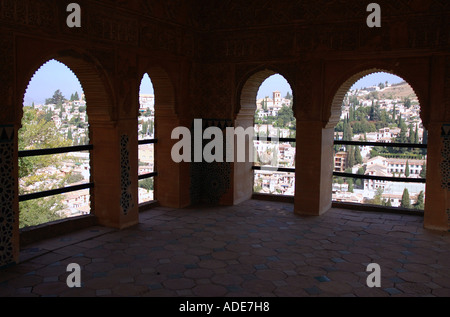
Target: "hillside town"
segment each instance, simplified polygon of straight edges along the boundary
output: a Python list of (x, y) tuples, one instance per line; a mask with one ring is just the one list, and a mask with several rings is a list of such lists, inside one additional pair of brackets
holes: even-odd
[[(335, 129), (335, 140), (379, 142), (381, 146), (343, 146), (335, 145), (334, 171), (374, 176), (391, 177), (425, 178), (426, 168), (426, 150), (416, 149), (406, 151), (384, 147), (388, 143), (426, 143), (427, 133), (420, 120), (420, 105), (412, 90), (405, 89), (406, 83), (395, 85), (385, 84), (357, 90), (350, 90), (345, 97), (342, 107), (341, 118)], [(263, 137), (296, 138), (295, 121), (292, 110), (293, 99), (289, 92), (284, 98), (279, 91), (274, 91), (271, 97), (267, 96), (257, 100), (254, 131), (260, 139), (254, 141), (254, 165), (264, 167), (254, 172), (254, 191), (260, 193), (294, 196), (295, 173), (278, 171), (276, 167), (295, 168), (295, 159), (296, 151), (295, 142), (265, 142)], [(395, 207), (405, 207), (405, 200), (409, 200), (406, 206), (419, 209), (423, 204), (425, 189), (425, 183), (391, 182), (384, 180), (362, 179), (354, 179), (346, 177), (334, 177), (332, 191), (333, 201), (367, 204), (379, 204)], [(44, 104), (32, 105), (28, 107), (53, 124), (60, 137), (69, 145), (89, 144), (89, 126), (84, 95), (75, 93), (68, 99), (54, 100), (50, 99)], [(60, 154), (58, 164), (37, 169), (32, 176), (24, 177), (19, 179), (21, 193), (32, 193), (44, 189), (61, 187), (61, 180), (65, 180), (63, 186), (83, 184), (90, 182), (90, 174), (89, 151)], [(138, 123), (138, 140), (154, 139), (154, 94), (142, 94), (139, 99), (140, 105)], [(61, 194), (63, 207), (58, 213), (61, 217), (70, 217), (90, 213), (89, 189)], [(139, 165), (139, 175), (154, 172), (154, 144), (140, 144), (138, 149)], [(147, 178), (139, 181), (139, 203), (153, 201), (153, 178)], [(410, 93), (404, 96), (397, 96), (393, 88), (400, 88)]]
[[(70, 99), (65, 99), (58, 89), (52, 98), (47, 99), (44, 104), (33, 104), (24, 108), (24, 113), (31, 111), (34, 117), (31, 122), (23, 123), (23, 128), (27, 128), (27, 124), (39, 127), (46, 127), (55, 132), (52, 138), (52, 142), (57, 142), (57, 147), (89, 144), (89, 127), (84, 94), (80, 96), (76, 93), (72, 95)], [(35, 169), (31, 175), (19, 178), (19, 188), (21, 195), (59, 187), (79, 185), (90, 182), (90, 156), (89, 151), (53, 155), (54, 163), (46, 166)], [(89, 189), (85, 189), (60, 195), (60, 206), (56, 213), (61, 217), (71, 217), (90, 213), (90, 198)], [(26, 149), (35, 149), (36, 142), (28, 140), (27, 144), (19, 145)], [(42, 143), (36, 148), (46, 147)], [(41, 118), (41, 122), (36, 122), (37, 118)]]
[[(426, 149), (402, 149), (383, 146), (383, 143), (426, 143), (427, 133), (422, 124), (420, 117), (420, 104), (411, 87), (405, 82), (393, 85), (388, 82), (362, 89), (349, 90), (342, 105), (341, 119), (335, 129), (335, 140), (379, 142), (381, 146), (335, 146), (334, 171), (374, 176), (391, 177), (425, 178), (426, 168)], [(385, 180), (357, 179), (333, 177), (333, 201), (366, 204), (378, 204), (388, 206), (420, 209), (424, 203), (425, 183), (399, 182), (390, 182)], [(293, 120), (283, 127), (276, 119), (268, 124), (263, 120), (277, 116), (283, 107), (292, 107), (292, 98), (281, 98), (279, 91), (273, 91), (273, 98), (266, 97), (258, 100), (255, 118), (255, 134), (260, 136), (295, 137), (295, 121)], [(255, 164), (263, 166), (295, 167), (295, 143), (283, 142), (268, 142), (255, 140)], [(262, 171), (255, 171), (254, 192), (271, 194), (294, 195), (295, 179), (294, 173), (281, 172), (271, 169)]]
[(292, 110), (292, 96), (288, 93), (283, 98), (280, 91), (277, 90), (272, 93), (272, 99), (268, 96), (257, 99), (257, 108), (255, 114), (254, 134), (262, 139), (254, 141), (254, 165), (263, 166), (264, 170), (255, 170), (254, 175), (254, 191), (258, 193), (281, 195), (294, 195), (295, 181), (295, 173), (281, 172), (272, 167), (284, 167), (291, 168), (295, 167), (295, 143), (289, 142), (274, 142), (264, 141), (264, 137), (287, 138), (295, 138), (295, 120)]
[[(154, 110), (155, 100), (153, 94), (140, 94), (139, 99), (140, 106), (139, 111), (140, 114), (138, 122), (138, 140), (155, 139), (154, 130), (154, 124), (155, 120), (154, 115)], [(154, 144), (141, 144), (138, 148), (138, 157), (139, 161), (138, 168), (138, 175), (150, 173), (154, 171)], [(138, 202), (143, 203), (151, 201), (154, 199), (153, 188), (153, 178), (139, 181), (138, 194)]]
[[(25, 111), (33, 111), (34, 116), (42, 119), (47, 125), (51, 124), (63, 146), (71, 146), (89, 144), (89, 126), (84, 93), (79, 96), (77, 92), (68, 99), (64, 98), (58, 89), (52, 98), (48, 98), (44, 104), (34, 104), (24, 107)], [(19, 185), (21, 194), (31, 193), (53, 188), (78, 185), (90, 182), (90, 155), (88, 151), (54, 155), (55, 163), (48, 166), (37, 168), (31, 175), (19, 178)], [(90, 197), (88, 188), (59, 195), (62, 206), (56, 211), (60, 217), (72, 217), (90, 213)], [(138, 130), (139, 140), (154, 138), (154, 95), (140, 95), (140, 113)], [(139, 175), (154, 172), (154, 151), (153, 144), (144, 144), (139, 146)], [(153, 180), (139, 181), (139, 203), (153, 201)], [(35, 142), (27, 142), (31, 145), (24, 145), (24, 149), (32, 149)]]

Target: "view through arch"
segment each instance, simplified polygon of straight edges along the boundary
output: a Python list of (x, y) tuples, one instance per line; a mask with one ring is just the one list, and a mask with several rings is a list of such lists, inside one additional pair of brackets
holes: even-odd
[[(295, 191), (295, 160), (296, 148), (295, 144), (296, 130), (296, 121), (293, 111), (293, 99), (292, 90), (289, 84), (285, 78), (278, 73), (267, 78), (261, 85), (258, 91), (256, 103), (256, 108), (254, 120), (254, 134), (260, 138), (254, 141), (254, 166), (261, 169), (254, 171), (254, 193), (281, 195), (293, 196)], [(291, 172), (282, 171), (280, 168), (292, 169)], [(269, 141), (265, 138), (275, 138), (274, 141)], [(288, 139), (290, 138), (295, 139), (292, 141), (282, 139)]]
[[(140, 106), (139, 110), (138, 127), (138, 136), (139, 140), (151, 140), (155, 138), (155, 98), (153, 85), (149, 76), (146, 72), (142, 77), (139, 93), (139, 102)], [(154, 167), (155, 147), (154, 143), (148, 143), (144, 144), (140, 144), (138, 151), (138, 175), (142, 177), (143, 175), (154, 172)], [(154, 177), (149, 177), (139, 180), (138, 191), (138, 200), (139, 204), (149, 202), (154, 200)]]
[[(427, 133), (420, 116), (420, 102), (413, 88), (400, 77), (384, 72), (376, 72), (363, 77), (350, 88), (343, 99), (340, 119), (335, 128), (334, 165), (334, 172), (380, 177), (369, 179), (337, 176), (333, 177), (332, 200), (336, 202), (376, 205), (387, 207), (394, 207), (422, 212), (425, 205), (425, 185), (427, 152), (425, 147), (420, 146), (427, 143)], [(376, 142), (376, 144), (364, 145), (336, 144), (336, 141)], [(402, 144), (409, 143), (412, 147), (396, 146), (386, 146), (391, 143)], [(395, 177), (398, 181), (392, 181), (387, 177)]]
[[(25, 157), (20, 157), (21, 151), (67, 147), (89, 144), (89, 127), (86, 102), (82, 87), (77, 77), (65, 64), (53, 59), (40, 66), (31, 79), (24, 96), (22, 126), (18, 133), (19, 165), (19, 196), (72, 186), (90, 183), (90, 156), (89, 151), (82, 151), (66, 153)], [(51, 221), (88, 214), (90, 213), (90, 189), (84, 189), (41, 198), (19, 201), (19, 228), (37, 225)]]

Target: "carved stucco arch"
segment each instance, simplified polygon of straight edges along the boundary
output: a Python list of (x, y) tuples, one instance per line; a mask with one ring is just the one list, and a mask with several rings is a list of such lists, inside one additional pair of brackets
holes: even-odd
[(237, 97), (237, 106), (235, 110), (235, 116), (247, 114), (248, 115), (254, 115), (256, 110), (256, 106), (257, 94), (260, 87), (265, 80), (271, 76), (277, 74), (281, 75), (288, 83), (291, 88), (294, 102), (293, 109), (295, 110), (295, 90), (292, 84), (292, 79), (285, 75), (285, 72), (277, 67), (272, 66), (268, 67), (264, 67), (258, 68), (248, 73), (240, 79), (240, 84), (237, 90), (238, 94)]
[(153, 86), (155, 101), (154, 107), (156, 112), (159, 114), (172, 115), (177, 115), (175, 97), (175, 91), (173, 83), (169, 75), (166, 70), (159, 66), (148, 66), (143, 69), (140, 73), (140, 83), (144, 75), (147, 74), (149, 77)]
[(77, 78), (82, 86), (86, 101), (90, 125), (101, 124), (112, 124), (116, 119), (116, 112), (113, 101), (114, 97), (108, 78), (103, 69), (94, 58), (86, 54), (71, 50), (67, 50), (49, 54), (44, 54), (29, 64), (31, 65), (23, 74), (18, 74), (20, 80), (19, 91), (19, 96), (17, 104), (19, 107), (18, 116), (19, 114), (18, 123), (23, 115), (22, 103), (26, 90), (36, 72), (48, 62), (51, 60), (55, 60), (65, 65)]
[(422, 121), (425, 126), (427, 122), (426, 117), (427, 109), (423, 92), (414, 83), (414, 78), (409, 75), (397, 70), (393, 71), (383, 67), (373, 67), (358, 71), (354, 71), (352, 75), (347, 75), (347, 79), (342, 79), (339, 87), (334, 89), (336, 91), (330, 104), (328, 120), (325, 125), (325, 128), (334, 128), (340, 119), (342, 103), (346, 94), (353, 85), (355, 83), (362, 78), (375, 73), (383, 72), (398, 76), (407, 82), (411, 87), (418, 98), (421, 110), (420, 115)]

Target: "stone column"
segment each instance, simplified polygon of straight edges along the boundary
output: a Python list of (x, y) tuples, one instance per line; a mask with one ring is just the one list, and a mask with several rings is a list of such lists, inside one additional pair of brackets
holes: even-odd
[(305, 215), (319, 215), (325, 212), (331, 208), (332, 198), (333, 149), (333, 128), (323, 128), (323, 123), (319, 121), (303, 121), (297, 120), (296, 137), (296, 162), (295, 166), (296, 172), (295, 186), (294, 213)]
[(427, 162), (426, 189), (425, 198), (424, 227), (428, 229), (441, 230), (449, 230), (450, 226), (450, 133), (450, 122), (448, 123), (430, 123), (428, 131)]
[(424, 117), (427, 122), (426, 126), (428, 130), (427, 161), (426, 187), (425, 196), (424, 227), (428, 229), (448, 231), (450, 228), (450, 57), (444, 58), (440, 56), (431, 58), (431, 70), (429, 78), (430, 84), (430, 95), (428, 107), (422, 110), (426, 111)]
[[(253, 140), (249, 140), (246, 136), (245, 147), (244, 148), (236, 142), (236, 137), (235, 135), (234, 149), (235, 159), (234, 159), (232, 175), (233, 197), (233, 204), (238, 204), (252, 197), (253, 191), (254, 173), (252, 169), (254, 156), (248, 151), (249, 146), (249, 142), (253, 143)], [(245, 130), (250, 127), (253, 127), (254, 117), (254, 109), (241, 109), (235, 121), (234, 128), (241, 127)], [(244, 153), (245, 150), (245, 162), (238, 162), (236, 157), (239, 152)]]
[(91, 176), (95, 186), (93, 190), (92, 207), (100, 225), (118, 228), (125, 228), (138, 223), (137, 160), (137, 119), (125, 119), (113, 124), (91, 124), (91, 137), (94, 148), (92, 152), (91, 165), (92, 167)]
[(177, 208), (187, 207), (190, 203), (190, 192), (189, 162), (182, 162), (178, 163), (174, 162), (171, 156), (171, 152), (173, 145), (179, 141), (178, 139), (171, 139), (171, 134), (174, 129), (179, 126), (184, 126), (189, 128), (190, 124), (182, 123), (171, 109), (156, 109), (155, 116), (155, 130), (157, 142), (155, 145), (155, 162), (156, 166), (155, 170), (158, 174), (155, 178), (155, 198), (161, 206)]

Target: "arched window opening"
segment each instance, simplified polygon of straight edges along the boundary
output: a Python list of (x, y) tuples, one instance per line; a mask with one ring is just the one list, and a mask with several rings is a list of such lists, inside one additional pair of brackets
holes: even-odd
[(139, 184), (138, 188), (139, 194), (139, 204), (149, 202), (154, 200), (154, 165), (155, 149), (154, 145), (155, 137), (155, 106), (155, 98), (153, 85), (148, 74), (146, 72), (141, 81), (139, 96), (139, 100), (140, 106), (139, 110), (138, 129), (139, 146), (138, 153), (138, 170)]
[(289, 84), (283, 76), (276, 74), (267, 78), (261, 85), (257, 95), (256, 108), (254, 120), (254, 127), (256, 139), (254, 142), (254, 192), (263, 194), (282, 195), (293, 196), (295, 191), (295, 160), (296, 148), (295, 144), (296, 130), (296, 122), (293, 111), (293, 101), (292, 90)]
[(18, 134), (19, 164), (19, 207), (20, 211), (19, 224), (20, 228), (38, 225), (56, 220), (83, 215), (90, 213), (90, 175), (89, 128), (86, 103), (82, 87), (75, 74), (65, 65), (55, 60), (50, 60), (37, 70), (30, 81), (24, 96), (22, 126)]
[[(334, 202), (351, 203), (389, 207), (395, 207), (413, 212), (423, 212), (425, 204), (425, 186), (427, 151), (426, 147), (427, 139), (427, 132), (422, 123), (420, 115), (420, 102), (412, 87), (400, 77), (384, 72), (376, 72), (362, 78), (355, 83), (346, 94), (342, 102), (341, 118), (335, 127), (334, 166), (332, 196)], [(356, 174), (356, 178), (349, 175)]]

